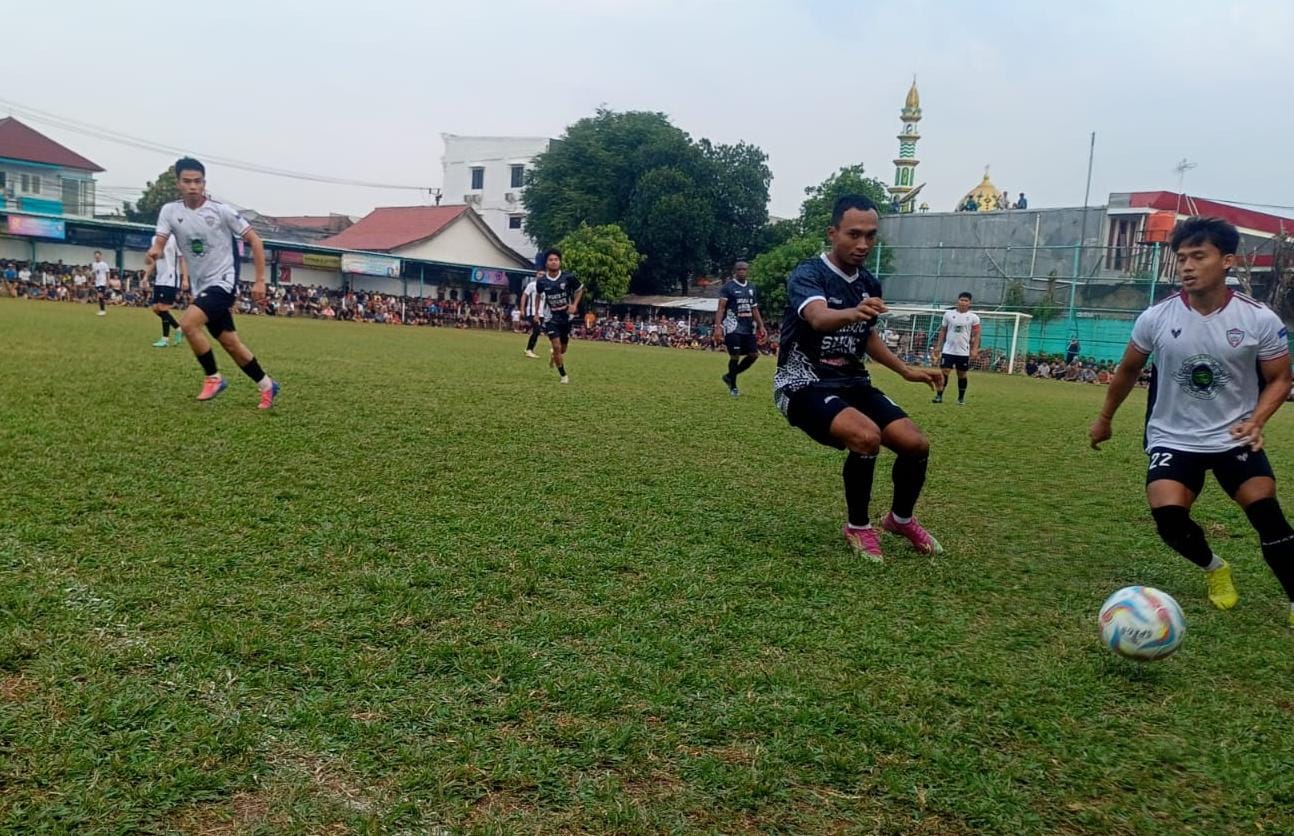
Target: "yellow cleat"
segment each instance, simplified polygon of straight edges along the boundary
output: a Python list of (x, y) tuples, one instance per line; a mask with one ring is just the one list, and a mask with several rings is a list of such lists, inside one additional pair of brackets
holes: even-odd
[(1225, 610), (1234, 607), (1238, 602), (1238, 594), (1233, 584), (1230, 565), (1224, 562), (1222, 566), (1215, 570), (1206, 572), (1209, 599), (1216, 608)]

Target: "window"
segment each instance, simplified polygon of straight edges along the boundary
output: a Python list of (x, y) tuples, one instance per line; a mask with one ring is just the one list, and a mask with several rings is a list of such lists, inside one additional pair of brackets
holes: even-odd
[(28, 194), (37, 195), (41, 194), (41, 179), (39, 175), (35, 175), (21, 174), (21, 187), (23, 192)]
[(61, 184), (63, 211), (69, 214), (84, 214), (81, 210), (81, 194), (80, 181), (70, 178), (62, 178)]
[(490, 302), (493, 303), (498, 303), (499, 299), (499, 292), (492, 289), (489, 294)]
[(510, 166), (511, 172), (510, 188), (518, 188), (523, 187), (524, 165), (514, 165)]
[(512, 230), (518, 230), (522, 229), (524, 215), (511, 215), (508, 219), (508, 228)]
[(470, 188), (473, 190), (482, 190), (484, 185), (484, 167), (471, 167), (471, 183)]

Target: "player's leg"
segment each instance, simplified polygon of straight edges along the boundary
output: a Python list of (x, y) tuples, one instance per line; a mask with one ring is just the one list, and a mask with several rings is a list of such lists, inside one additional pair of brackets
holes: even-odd
[(1229, 609), (1237, 603), (1238, 595), (1232, 582), (1229, 565), (1213, 552), (1202, 529), (1190, 516), (1190, 509), (1203, 487), (1208, 461), (1203, 455), (1157, 447), (1150, 450), (1146, 491), (1148, 503), (1161, 540), (1172, 549), (1205, 571), (1209, 599), (1218, 609)]
[(107, 287), (102, 288), (96, 288), (97, 299), (98, 303), (98, 316), (106, 316), (105, 302), (107, 294)]
[(153, 301), (151, 308), (152, 312), (158, 317), (161, 324), (162, 332), (162, 337), (151, 345), (156, 348), (164, 348), (170, 346), (170, 327), (168, 321), (168, 315), (164, 307), (157, 299), (156, 291), (154, 292)]
[(564, 359), (560, 336), (560, 329), (553, 325), (548, 331), (548, 335), (550, 339), (551, 351), (550, 365), (556, 367), (560, 378), (566, 378), (566, 373), (564, 367)]
[(744, 356), (736, 368), (735, 377), (749, 369), (759, 358), (757, 343), (756, 338), (754, 334), (742, 335), (740, 342), (740, 351)]
[(196, 300), (183, 314), (180, 321), (181, 330), (189, 344), (205, 375), (204, 385), (198, 397), (200, 401), (210, 400), (220, 394), (227, 387), (227, 383), (219, 373), (212, 346), (203, 331), (208, 321), (207, 311)]
[(537, 355), (533, 352), (543, 328), (538, 318), (535, 318), (531, 324), (529, 335), (525, 352), (525, 356), (532, 358), (537, 358)]
[(942, 377), (942, 381), (938, 384), (935, 397), (932, 400), (933, 403), (942, 403), (944, 392), (947, 388), (950, 371), (952, 364), (947, 355), (942, 355), (940, 361), (940, 366)]
[(942, 545), (920, 524), (915, 515), (915, 507), (925, 483), (928, 468), (929, 442), (926, 436), (902, 410), (878, 390), (874, 390), (866, 410), (882, 427), (882, 444), (897, 454), (892, 469), (893, 495), (891, 510), (881, 524), (885, 530), (903, 537), (918, 551), (925, 554), (943, 553)]
[(968, 381), (968, 366), (969, 358), (963, 358), (959, 360), (957, 368), (958, 392), (958, 405), (964, 405)]
[(736, 383), (736, 379), (741, 360), (741, 347), (739, 335), (727, 333), (724, 337), (724, 341), (728, 356), (727, 372), (721, 378), (733, 397), (738, 397), (740, 393)]
[(261, 394), (259, 409), (270, 409), (279, 390), (279, 384), (264, 372), (251, 350), (243, 344), (234, 326), (232, 315), (226, 312), (226, 316), (211, 321), (208, 326), (225, 351), (256, 385)]
[(1242, 450), (1224, 454), (1229, 461), (1214, 468), (1215, 476), (1221, 485), (1244, 510), (1259, 538), (1261, 550), (1265, 560), (1286, 593), (1289, 604), (1288, 623), (1294, 628), (1294, 531), (1286, 517), (1276, 496), (1275, 479), (1265, 452)]

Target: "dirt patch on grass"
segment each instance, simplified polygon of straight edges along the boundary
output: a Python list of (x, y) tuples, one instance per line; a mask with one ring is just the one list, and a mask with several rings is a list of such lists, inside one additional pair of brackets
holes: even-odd
[(20, 702), (36, 691), (36, 683), (22, 674), (11, 674), (0, 677), (0, 701), (9, 702)]
[(251, 832), (262, 826), (283, 825), (281, 821), (271, 821), (272, 806), (270, 792), (263, 790), (237, 793), (229, 799), (215, 802), (207, 802), (187, 807), (177, 814), (163, 831), (206, 836), (232, 836)]

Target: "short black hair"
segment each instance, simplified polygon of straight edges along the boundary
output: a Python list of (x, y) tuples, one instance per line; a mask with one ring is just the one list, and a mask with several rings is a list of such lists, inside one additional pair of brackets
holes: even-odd
[(182, 157), (175, 164), (174, 169), (176, 177), (179, 178), (184, 171), (197, 171), (205, 177), (205, 168), (203, 164), (195, 158), (189, 157)]
[(973, 301), (973, 296), (971, 292), (967, 291), (959, 292), (958, 299), (966, 298), (965, 299)]
[(831, 222), (831, 226), (839, 226), (846, 212), (852, 209), (856, 209), (860, 211), (878, 211), (875, 203), (865, 195), (852, 194), (842, 196), (836, 200), (833, 206)]
[(560, 250), (556, 248), (550, 248), (544, 252), (544, 262), (546, 263), (548, 258), (553, 255), (555, 255), (560, 259), (562, 259), (562, 254)]
[(1179, 223), (1174, 230), (1171, 240), (1171, 247), (1174, 252), (1185, 246), (1199, 246), (1203, 244), (1212, 244), (1224, 255), (1234, 255), (1239, 249), (1240, 235), (1234, 225), (1222, 219), (1214, 217), (1191, 217)]

